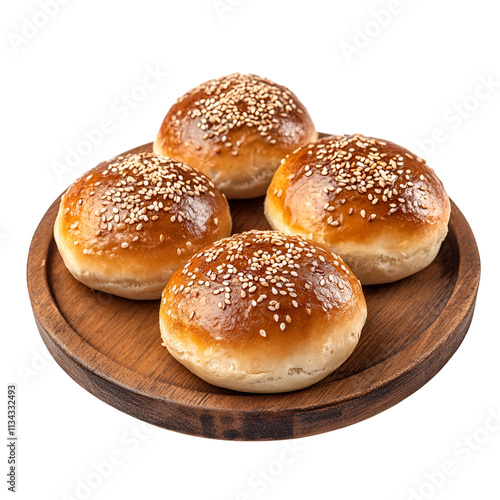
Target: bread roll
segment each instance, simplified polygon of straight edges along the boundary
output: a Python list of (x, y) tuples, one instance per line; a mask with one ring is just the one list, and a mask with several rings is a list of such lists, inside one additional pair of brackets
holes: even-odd
[(426, 162), (404, 148), (389, 141), (357, 135), (327, 137), (295, 151), (283, 160), (272, 181), (265, 200), (265, 214), (271, 226), (287, 234), (299, 234), (318, 241), (343, 258), (363, 284), (387, 283), (401, 279), (419, 271), (431, 263), (436, 256), (447, 233), (450, 214), (450, 202), (440, 180)]
[(214, 385), (243, 392), (272, 393), (298, 390), (311, 385), (327, 376), (347, 359), (357, 344), (367, 313), (365, 300), (359, 281), (340, 258), (316, 243), (297, 236), (287, 236), (277, 232), (252, 230), (221, 240), (199, 252), (174, 274), (164, 290), (160, 311), (160, 328), (164, 343), (172, 356), (198, 376)]
[(264, 195), (271, 179), (282, 158), (288, 153), (300, 146), (317, 139), (317, 132), (305, 107), (290, 90), (267, 79), (254, 75), (244, 75), (237, 73), (208, 81), (189, 91), (174, 104), (168, 112), (154, 141), (154, 151), (188, 163), (208, 175), (228, 198), (250, 198)]
[(166, 283), (174, 271), (205, 246), (231, 233), (231, 218), (227, 200), (207, 177), (188, 165), (151, 153), (122, 155), (98, 165), (72, 184), (62, 197), (54, 229), (54, 237), (65, 264), (75, 278), (91, 288), (127, 298), (143, 300), (159, 299)]

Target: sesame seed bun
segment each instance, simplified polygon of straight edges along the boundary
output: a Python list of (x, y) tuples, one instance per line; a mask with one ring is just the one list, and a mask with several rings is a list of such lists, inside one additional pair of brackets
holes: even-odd
[(318, 244), (297, 236), (287, 236), (275, 231), (260, 231), (254, 230), (221, 240), (199, 252), (174, 274), (164, 290), (160, 311), (160, 329), (164, 343), (172, 356), (194, 373), (211, 384), (243, 392), (270, 393), (293, 391), (312, 385), (327, 376), (347, 359), (357, 344), (367, 313), (365, 300), (359, 281), (340, 258)]
[(441, 182), (432, 169), (424, 161), (404, 148), (388, 141), (356, 135), (327, 137), (301, 148), (284, 158), (269, 187), (265, 202), (265, 214), (271, 226), (285, 233), (304, 235), (324, 244), (343, 258), (363, 284), (387, 283), (401, 279), (422, 269), (433, 261), (447, 233), (450, 214), (450, 202)]
[(231, 231), (231, 218), (227, 200), (207, 177), (185, 164), (151, 153), (142, 153), (120, 156), (100, 164), (73, 183), (62, 197), (54, 229), (55, 241), (66, 266), (75, 278), (91, 288), (127, 298), (143, 300), (158, 299), (172, 273), (200, 249), (220, 238), (228, 236)]
[(188, 163), (208, 175), (228, 198), (250, 198), (264, 195), (279, 162), (286, 154), (309, 142), (317, 140), (318, 135), (306, 108), (290, 90), (267, 79), (254, 75), (234, 74), (208, 81), (189, 91), (174, 104), (168, 112), (154, 141), (154, 151)]

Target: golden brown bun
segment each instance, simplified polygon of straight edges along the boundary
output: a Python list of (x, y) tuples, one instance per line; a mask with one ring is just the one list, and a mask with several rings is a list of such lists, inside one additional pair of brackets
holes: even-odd
[(354, 350), (366, 319), (366, 304), (360, 283), (340, 258), (316, 243), (297, 236), (287, 236), (275, 231), (260, 231), (254, 230), (224, 239), (204, 249), (174, 274), (164, 291), (160, 311), (160, 327), (163, 340), (171, 355), (201, 378), (214, 385), (244, 392), (269, 393), (292, 391), (306, 387), (324, 378), (343, 363)]
[(127, 298), (145, 300), (160, 298), (163, 288), (173, 272), (204, 246), (231, 233), (231, 218), (227, 200), (207, 177), (189, 166), (153, 153), (141, 153), (116, 157), (108, 162), (103, 162), (73, 183), (62, 198), (54, 229), (55, 240), (66, 266), (74, 277), (89, 287)]
[(285, 233), (304, 235), (324, 244), (343, 258), (363, 284), (385, 283), (399, 280), (424, 268), (435, 258), (446, 235), (450, 212), (450, 202), (440, 180), (424, 161), (404, 148), (391, 142), (357, 135), (345, 136), (331, 136), (299, 149), (283, 160), (269, 187), (265, 202), (265, 214), (272, 227)]
[(316, 140), (318, 136), (313, 123), (305, 107), (290, 90), (267, 79), (254, 75), (234, 74), (208, 81), (191, 90), (179, 99), (168, 112), (157, 135), (154, 145), (154, 151), (188, 163), (208, 175), (228, 198), (250, 198), (264, 195), (279, 162), (285, 155), (300, 146)]

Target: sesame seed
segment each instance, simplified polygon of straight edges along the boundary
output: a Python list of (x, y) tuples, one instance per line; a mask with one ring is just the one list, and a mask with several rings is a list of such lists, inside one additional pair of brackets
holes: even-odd
[[(239, 155), (240, 140), (233, 144), (227, 135), (233, 128), (249, 127), (253, 128), (270, 144), (276, 144), (275, 132), (280, 127), (280, 121), (277, 117), (289, 117), (294, 110), (300, 114), (302, 110), (289, 90), (275, 84), (270, 80), (253, 75), (244, 75), (236, 73), (224, 77), (208, 81), (191, 90), (179, 99), (179, 103), (193, 95), (204, 95), (205, 97), (196, 99), (186, 113), (186, 117), (195, 121), (195, 125), (204, 132), (203, 139), (216, 141), (215, 152), (220, 153), (223, 147), (230, 149), (231, 155)], [(174, 105), (171, 114), (172, 120), (170, 125), (176, 128), (181, 126), (183, 111)]]
[[(321, 175), (328, 176), (329, 186), (319, 187), (327, 196), (323, 207), (326, 212), (332, 212), (338, 204), (346, 204), (346, 198), (337, 198), (342, 192), (355, 191), (361, 195), (365, 195), (370, 204), (389, 203), (394, 198), (400, 204), (405, 203), (405, 190), (413, 185), (410, 168), (404, 169), (405, 157), (411, 160), (420, 159), (406, 152), (399, 153), (385, 149), (388, 143), (357, 134), (349, 136), (338, 136), (322, 139), (315, 143), (300, 148), (291, 154), (300, 156), (303, 160), (309, 162), (304, 168), (304, 175), (308, 176), (315, 171), (321, 171)], [(327, 224), (335, 225), (332, 217), (328, 214), (325, 218)], [(355, 209), (350, 207), (348, 212), (351, 216)], [(361, 212), (361, 217), (366, 218), (366, 212)], [(424, 180), (424, 176), (420, 174), (419, 179)], [(389, 209), (389, 214), (395, 212)]]
[[(255, 230), (245, 233), (240, 233), (216, 242), (212, 245), (194, 255), (181, 269), (185, 281), (173, 286), (173, 293), (182, 292), (189, 295), (189, 300), (206, 301), (208, 297), (222, 295), (219, 303), (214, 299), (220, 309), (225, 310), (234, 304), (232, 297), (238, 297), (238, 301), (259, 310), (256, 317), (268, 318), (279, 327), (281, 331), (286, 330), (286, 326), (296, 321), (295, 317), (311, 316), (312, 312), (308, 305), (307, 295), (312, 288), (312, 282), (304, 280), (300, 268), (318, 273), (318, 283), (327, 288), (333, 297), (339, 297), (337, 274), (341, 269), (334, 269), (330, 254), (324, 249), (317, 247), (315, 243), (299, 236), (286, 236), (275, 231), (262, 231)], [(337, 266), (342, 267), (337, 259)], [(342, 270), (347, 273), (346, 266)]]
[[(95, 195), (103, 205), (93, 212), (101, 223), (100, 230), (95, 232), (97, 237), (101, 236), (105, 230), (112, 231), (114, 225), (117, 231), (125, 231), (127, 225), (134, 226), (138, 232), (142, 230), (145, 222), (155, 222), (161, 219), (160, 210), (170, 213), (168, 218), (182, 222), (186, 217), (178, 208), (180, 200), (199, 197), (213, 192), (214, 185), (207, 177), (185, 164), (153, 153), (139, 153), (120, 156), (96, 168), (98, 175), (102, 175), (103, 182), (99, 181), (89, 185), (87, 191), (90, 196)], [(87, 182), (96, 177), (94, 173), (86, 177)], [(80, 198), (77, 203), (82, 206), (84, 198)], [(131, 241), (139, 241), (135, 236)], [(176, 252), (182, 254), (183, 248)], [(100, 191), (95, 190), (100, 185)]]

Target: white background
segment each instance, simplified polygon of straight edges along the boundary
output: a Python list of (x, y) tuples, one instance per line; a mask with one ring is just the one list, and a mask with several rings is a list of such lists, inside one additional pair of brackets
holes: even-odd
[[(1, 25), (1, 207), (0, 226), (1, 286), (2, 395), (8, 382), (18, 383), (19, 476), (18, 499), (202, 498), (210, 500), (327, 498), (332, 499), (438, 499), (499, 498), (500, 422), (495, 425), (491, 415), (500, 413), (497, 243), (500, 110), (500, 9), (494, 0), (265, 1), (259, 0), (139, 1), (47, 0), (50, 17), (41, 8), (43, 0), (2, 2)], [(25, 268), (30, 238), (48, 206), (74, 178), (100, 161), (135, 146), (151, 141), (174, 99), (204, 80), (237, 71), (253, 72), (289, 86), (307, 106), (319, 130), (334, 133), (362, 133), (392, 140), (424, 155), (470, 223), (477, 239), (482, 259), (482, 277), (474, 321), (460, 349), (436, 377), (414, 395), (384, 413), (345, 429), (291, 442), (238, 443), (209, 440), (149, 427), (137, 431), (140, 422), (97, 400), (71, 380), (47, 354), (35, 325), (26, 289)], [(79, 160), (61, 174), (60, 165), (67, 163), (68, 148), (81, 148), (86, 135), (104, 121), (109, 126)], [(150, 70), (156, 70), (158, 85), (147, 90), (139, 88)], [(120, 457), (112, 469), (96, 473), (96, 465), (111, 458)], [(454, 471), (445, 476), (439, 472), (444, 466)], [(138, 98), (124, 105), (127, 94)], [(91, 481), (90, 491), (80, 485)], [(7, 449), (0, 456), (5, 465)]]

